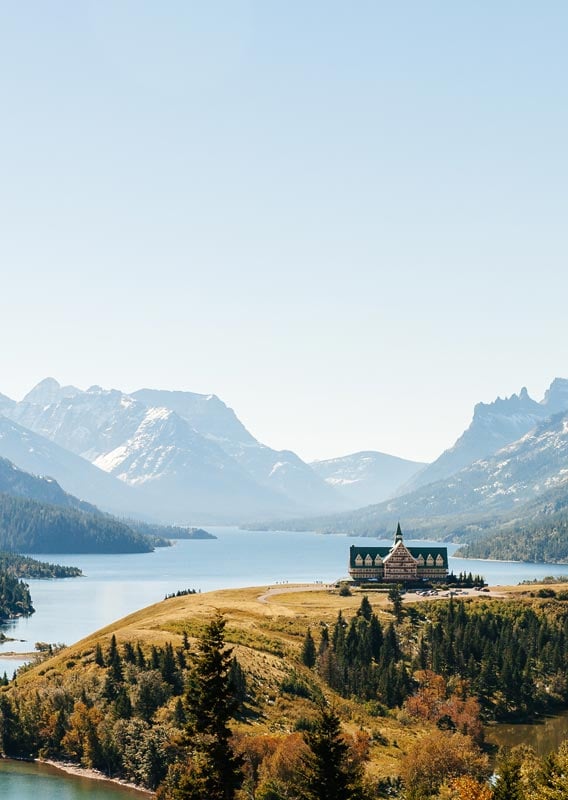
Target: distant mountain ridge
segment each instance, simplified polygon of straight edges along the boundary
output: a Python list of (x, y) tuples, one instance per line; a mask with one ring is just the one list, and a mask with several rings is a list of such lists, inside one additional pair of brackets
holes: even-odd
[[(454, 466), (474, 454), (473, 460), (450, 475), (400, 494), (384, 502), (337, 514), (295, 520), (288, 525), (282, 520), (270, 524), (270, 528), (314, 529), (326, 531), (380, 536), (391, 530), (398, 520), (403, 520), (408, 535), (440, 539), (469, 540), (484, 535), (495, 525), (507, 524), (533, 520), (535, 510), (550, 492), (568, 493), (568, 393), (568, 381), (556, 378), (540, 404), (532, 401), (525, 389), (510, 398), (476, 406), (473, 422), (453, 448), (446, 452), (432, 465), (416, 475), (406, 486), (421, 482), (426, 474), (433, 475), (449, 471), (453, 459)], [(489, 455), (475, 458), (478, 453), (493, 450)], [(494, 451), (495, 444), (504, 441), (505, 445)], [(517, 433), (516, 441), (506, 441)]]
[(21, 469), (7, 459), (0, 457), (0, 494), (6, 494), (62, 507), (93, 513), (98, 512), (95, 507), (81, 501), (64, 491), (54, 479), (32, 475)]
[(363, 451), (332, 459), (311, 462), (310, 466), (314, 469), (316, 473), (348, 499), (351, 505), (362, 506), (378, 502), (389, 497), (402, 485), (426, 467), (425, 463), (411, 461), (376, 451)]
[(510, 397), (476, 405), (471, 424), (461, 437), (431, 465), (422, 465), (372, 450), (306, 465), (293, 451), (276, 451), (256, 440), (234, 413), (217, 395), (143, 388), (130, 394), (93, 385), (85, 391), (49, 378), (40, 382), (19, 403), (0, 395), (0, 453), (32, 472), (52, 475), (74, 494), (121, 515), (177, 524), (246, 523), (255, 520), (279, 519), (282, 527), (292, 518), (320, 522), (331, 530), (345, 525), (349, 530), (390, 528), (401, 517), (407, 529), (431, 530), (435, 523), (447, 532), (452, 519), (460, 521), (500, 514), (523, 504), (565, 481), (568, 455), (561, 419), (568, 411), (568, 380), (556, 377), (540, 403), (532, 399), (525, 388)]
[(347, 503), (292, 451), (276, 451), (258, 442), (238, 419), (232, 409), (228, 407), (215, 395), (202, 395), (189, 392), (143, 389), (133, 393), (132, 397), (143, 402), (148, 407), (164, 407), (177, 414), (209, 442), (213, 442), (263, 487), (284, 495), (296, 508), (304, 506), (329, 507), (345, 507)]

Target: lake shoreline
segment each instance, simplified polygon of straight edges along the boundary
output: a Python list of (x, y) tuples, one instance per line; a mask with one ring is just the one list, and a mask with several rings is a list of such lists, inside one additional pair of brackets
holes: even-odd
[(95, 769), (82, 767), (74, 762), (62, 761), (58, 761), (50, 759), (39, 759), (34, 759), (33, 763), (37, 763), (49, 766), (62, 772), (75, 776), (109, 783), (144, 795), (151, 798), (155, 797), (155, 792), (119, 778), (112, 778)]

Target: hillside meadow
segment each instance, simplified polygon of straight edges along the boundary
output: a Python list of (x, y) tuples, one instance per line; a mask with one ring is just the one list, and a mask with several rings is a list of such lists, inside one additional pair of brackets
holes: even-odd
[[(482, 740), (477, 699), (466, 699), (468, 680), (451, 676), (451, 665), (440, 662), (439, 675), (429, 672), (431, 658), (440, 661), (440, 654), (432, 648), (432, 658), (424, 656), (426, 629), (434, 630), (454, 608), (457, 625), (492, 614), (491, 620), (535, 618), (548, 627), (565, 605), (550, 597), (538, 598), (539, 586), (500, 588), (500, 599), (471, 594), (450, 605), (449, 599), (423, 600), (407, 594), (400, 619), (396, 622), (386, 593), (354, 591), (351, 596), (341, 596), (336, 588), (319, 584), (231, 589), (170, 598), (130, 615), (25, 670), (0, 694), (0, 709), (4, 711), (4, 747), (9, 755), (70, 760), (154, 789), (163, 777), (159, 766), (147, 764), (152, 752), (168, 760), (183, 727), (183, 697), (188, 667), (210, 620), (219, 612), (226, 622), (225, 636), (247, 685), (232, 726), (237, 744), (245, 753), (265, 746), (273, 749), (309, 727), (316, 714), (318, 698), (327, 697), (341, 718), (344, 732), (363, 749), (366, 775), (375, 784), (399, 776), (403, 762), (416, 743), (440, 731), (440, 719), (452, 718), (452, 730)], [(353, 683), (340, 683), (322, 654), (321, 639), (325, 628), (332, 649), (338, 650), (337, 633), (344, 629), (346, 641), (377, 621), (385, 659), (390, 636), (399, 652), (396, 670), (386, 674), (390, 682), (403, 671), (407, 679), (398, 700), (381, 701), (381, 688), (368, 694), (348, 687), (357, 685), (358, 671), (348, 673)], [(500, 686), (491, 697), (483, 697), (485, 716), (515, 712), (516, 698), (504, 700)], [(303, 656), (308, 628), (319, 651), (319, 663), (306, 667)], [(129, 746), (134, 753), (127, 758), (116, 750)], [(565, 687), (558, 686), (558, 703), (565, 701)], [(436, 693), (436, 711), (432, 702), (433, 686)]]

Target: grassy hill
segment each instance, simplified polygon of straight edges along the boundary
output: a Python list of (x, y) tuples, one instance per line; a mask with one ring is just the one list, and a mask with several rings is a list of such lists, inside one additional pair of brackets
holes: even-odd
[[(339, 713), (345, 734), (364, 752), (367, 776), (375, 782), (398, 777), (408, 756), (433, 736), (453, 737), (452, 732), (437, 730), (436, 723), (455, 719), (457, 730), (479, 737), (478, 699), (461, 697), (459, 675), (482, 676), (480, 701), (487, 719), (506, 715), (530, 701), (531, 708), (542, 714), (551, 699), (562, 707), (568, 700), (565, 683), (558, 676), (558, 663), (564, 664), (568, 645), (563, 631), (568, 630), (568, 596), (537, 595), (537, 587), (516, 587), (507, 600), (475, 596), (463, 604), (405, 598), (403, 618), (395, 625), (386, 594), (371, 593), (365, 617), (362, 592), (345, 597), (333, 588), (317, 586), (234, 589), (173, 597), (130, 615), (20, 673), (14, 682), (0, 690), (0, 728), (6, 753), (22, 757), (67, 758), (153, 788), (164, 778), (160, 771), (180, 742), (184, 712), (183, 697), (200, 637), (217, 611), (226, 619), (226, 639), (236, 658), (235, 674), (244, 673), (245, 683), (240, 708), (232, 724), (236, 746), (273, 769), (283, 764), (302, 743), (301, 732), (314, 723), (318, 698), (327, 697)], [(370, 697), (367, 692), (373, 671), (350, 673), (355, 682), (363, 676), (362, 693), (333, 687), (321, 656), (317, 670), (306, 667), (301, 658), (309, 628), (317, 645), (326, 629), (335, 652), (338, 627), (344, 631), (346, 651), (357, 648), (357, 639), (375, 619), (385, 635), (377, 667), (387, 659), (387, 646), (400, 648), (413, 682), (404, 703), (386, 701), (382, 687)], [(430, 705), (431, 689), (421, 684), (420, 669), (433, 669), (436, 662), (436, 707)], [(521, 654), (540, 659), (543, 676), (517, 660)], [(529, 655), (535, 641), (550, 641), (544, 649)], [(488, 630), (492, 636), (491, 659), (486, 661)], [(398, 675), (396, 666), (388, 675), (388, 690)], [(520, 670), (531, 683), (521, 687)]]
[[(149, 654), (153, 648), (162, 649), (170, 642), (177, 649), (183, 645), (184, 635), (188, 637), (190, 652), (195, 649), (196, 641), (217, 610), (227, 619), (226, 638), (246, 675), (249, 697), (246, 708), (232, 726), (236, 734), (283, 737), (297, 730), (303, 720), (314, 716), (314, 702), (298, 693), (282, 690), (283, 683), (291, 677), (315, 695), (320, 691), (333, 700), (340, 713), (347, 732), (367, 731), (371, 738), (368, 772), (375, 776), (397, 775), (400, 755), (430, 727), (427, 723), (399, 719), (397, 712), (379, 717), (363, 704), (337, 696), (314, 672), (300, 664), (299, 656), (307, 626), (311, 626), (315, 633), (322, 620), (333, 625), (340, 610), (347, 617), (354, 617), (362, 596), (340, 597), (336, 591), (309, 591), (301, 587), (271, 595), (267, 588), (228, 590), (171, 598), (137, 612), (101, 630), (20, 674), (14, 683), (3, 691), (26, 707), (27, 698), (42, 698), (41, 703), (54, 693), (60, 697), (67, 687), (85, 687), (87, 693), (101, 682), (101, 669), (96, 663), (97, 648), (107, 653), (114, 634), (120, 651), (128, 642)], [(385, 625), (392, 620), (385, 596), (372, 598), (372, 605)], [(170, 723), (174, 708), (174, 697), (157, 713), (157, 717), (166, 724)]]

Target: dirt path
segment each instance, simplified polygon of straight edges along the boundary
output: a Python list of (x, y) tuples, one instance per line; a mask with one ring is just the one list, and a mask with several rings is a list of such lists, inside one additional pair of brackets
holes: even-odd
[(267, 603), (269, 598), (280, 594), (293, 593), (300, 591), (327, 591), (333, 588), (333, 584), (295, 584), (291, 585), (287, 585), (276, 588), (271, 588), (261, 595), (257, 597), (257, 601), (263, 603)]

